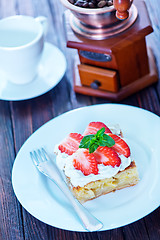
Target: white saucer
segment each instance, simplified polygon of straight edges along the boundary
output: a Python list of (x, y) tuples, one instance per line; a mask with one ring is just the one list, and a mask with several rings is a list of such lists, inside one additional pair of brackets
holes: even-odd
[(10, 82), (6, 80), (2, 74), (1, 72), (0, 74), (0, 99), (3, 100), (17, 101), (30, 99), (41, 95), (47, 92), (57, 85), (62, 78), (66, 70), (66, 60), (63, 54), (58, 48), (51, 44), (46, 42), (44, 46), (44, 49), (42, 57), (40, 63), (37, 76), (33, 81), (27, 84), (23, 85), (18, 85)]

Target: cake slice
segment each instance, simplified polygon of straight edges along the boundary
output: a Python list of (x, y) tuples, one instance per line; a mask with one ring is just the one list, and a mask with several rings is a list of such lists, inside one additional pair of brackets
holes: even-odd
[(138, 184), (139, 178), (137, 168), (134, 160), (132, 160), (131, 151), (126, 141), (123, 137), (122, 132), (119, 127), (115, 126), (109, 129), (104, 123), (98, 122), (90, 122), (82, 135), (77, 133), (70, 133), (60, 144), (55, 147), (55, 152), (57, 155), (57, 165), (63, 170), (66, 177), (66, 181), (74, 196), (82, 203), (86, 201), (94, 199), (102, 195), (118, 190)]
[(101, 180), (92, 181), (88, 183), (83, 186), (74, 186), (71, 182), (69, 177), (67, 177), (67, 183), (73, 194), (81, 203), (87, 202), (86, 201), (94, 199), (98, 197), (117, 190), (136, 185), (138, 183), (139, 179), (138, 173), (136, 165), (134, 161), (132, 161), (130, 165), (124, 170), (119, 172), (115, 175), (114, 176), (109, 178), (105, 178)]

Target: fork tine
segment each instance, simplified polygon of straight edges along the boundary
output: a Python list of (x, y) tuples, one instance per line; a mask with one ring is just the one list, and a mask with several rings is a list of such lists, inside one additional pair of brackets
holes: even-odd
[(41, 148), (41, 153), (42, 153), (44, 158), (45, 158), (46, 161), (49, 161), (50, 159), (47, 153), (44, 148)]
[(39, 163), (39, 161), (37, 155), (38, 154), (34, 151), (32, 152), (30, 152), (30, 156), (33, 162), (37, 167)]
[(38, 149), (37, 151), (37, 155), (39, 159), (39, 162), (45, 162), (46, 160), (43, 153), (42, 154), (42, 149)]
[(35, 151), (30, 152), (30, 156), (35, 165), (37, 165), (37, 166), (42, 162), (49, 161), (49, 158), (45, 150), (43, 149), (45, 148), (40, 148), (42, 149), (33, 150)]

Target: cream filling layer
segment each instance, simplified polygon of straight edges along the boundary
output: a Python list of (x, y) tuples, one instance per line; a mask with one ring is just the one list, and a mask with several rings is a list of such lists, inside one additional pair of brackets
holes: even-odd
[(104, 179), (105, 178), (109, 178), (114, 176), (120, 171), (122, 171), (130, 165), (132, 161), (131, 157), (127, 158), (122, 155), (118, 155), (121, 159), (121, 163), (119, 167), (105, 166), (102, 164), (98, 164), (98, 170), (99, 170), (97, 175), (91, 174), (87, 176), (84, 175), (81, 171), (74, 168), (73, 164), (73, 160), (76, 154), (77, 153), (75, 153), (70, 156), (64, 153), (61, 153), (58, 148), (58, 144), (55, 148), (55, 151), (57, 155), (56, 160), (56, 162), (59, 168), (63, 171), (64, 171), (65, 175), (70, 178), (70, 182), (71, 182), (73, 186), (77, 187), (78, 186), (82, 187), (90, 182)]
[[(59, 168), (63, 171), (64, 171), (65, 175), (70, 178), (70, 182), (71, 182), (73, 186), (77, 187), (78, 186), (82, 187), (89, 183), (90, 182), (104, 179), (105, 178), (109, 178), (114, 176), (120, 171), (122, 171), (130, 165), (132, 161), (131, 157), (127, 158), (122, 155), (118, 155), (121, 159), (121, 163), (119, 167), (105, 166), (102, 164), (98, 164), (98, 170), (99, 170), (97, 175), (91, 174), (87, 176), (84, 175), (81, 171), (74, 168), (73, 164), (73, 160), (76, 154), (77, 153), (75, 153), (70, 156), (65, 153), (61, 153), (61, 152), (58, 148), (58, 143), (55, 147), (54, 151), (57, 156), (56, 158), (56, 162)], [(120, 135), (120, 128), (118, 124), (117, 125), (110, 127), (111, 131), (115, 134)]]

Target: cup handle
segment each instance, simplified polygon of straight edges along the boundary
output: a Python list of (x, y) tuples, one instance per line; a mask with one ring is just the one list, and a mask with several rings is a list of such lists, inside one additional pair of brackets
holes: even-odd
[(35, 18), (35, 21), (39, 22), (42, 26), (43, 27), (43, 31), (44, 35), (46, 35), (48, 30), (48, 21), (46, 17), (42, 16), (39, 16)]

